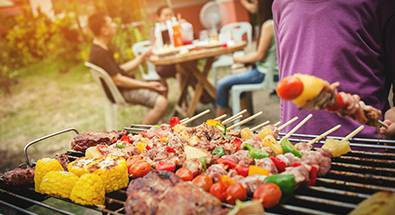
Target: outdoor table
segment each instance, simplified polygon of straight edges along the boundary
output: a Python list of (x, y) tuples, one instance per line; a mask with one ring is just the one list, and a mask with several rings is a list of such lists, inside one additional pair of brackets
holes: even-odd
[[(208, 75), (215, 58), (219, 56), (232, 53), (244, 49), (247, 43), (243, 42), (227, 47), (223, 46), (214, 48), (203, 48), (195, 50), (191, 50), (186, 53), (180, 53), (175, 55), (160, 57), (154, 55), (150, 57), (150, 61), (156, 66), (163, 65), (177, 65), (177, 72), (182, 73), (185, 78), (181, 84), (180, 94), (177, 101), (176, 111), (185, 116), (190, 117), (194, 115), (198, 103), (203, 94), (204, 89), (214, 101), (216, 97), (216, 91), (214, 86), (208, 81)], [(188, 106), (187, 96), (188, 86), (194, 86), (190, 75), (193, 75), (197, 81), (195, 85), (195, 90), (191, 101)], [(207, 59), (202, 71), (198, 69), (198, 65), (194, 61), (203, 59)], [(187, 105), (187, 112), (185, 113), (179, 106), (185, 102)]]

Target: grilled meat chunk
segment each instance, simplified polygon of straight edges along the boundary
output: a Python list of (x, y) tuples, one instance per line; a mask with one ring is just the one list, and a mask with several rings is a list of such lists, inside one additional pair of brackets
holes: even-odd
[(30, 167), (22, 167), (22, 166), (6, 172), (1, 176), (1, 177), (4, 182), (9, 185), (19, 186), (31, 184), (33, 183), (34, 175), (34, 169)]
[(171, 188), (164, 194), (163, 199), (159, 204), (157, 214), (166, 215), (171, 215), (176, 214), (183, 215), (216, 214), (226, 214), (228, 210), (221, 208), (221, 202), (215, 197), (209, 194), (195, 185), (189, 182), (181, 182)]
[(126, 214), (156, 214), (158, 207), (159, 202), (161, 201), (165, 192), (169, 189), (174, 186), (180, 181), (178, 177), (173, 174), (174, 173), (163, 171), (153, 171), (148, 174), (142, 178), (138, 178), (132, 181), (129, 185), (127, 190), (127, 194), (128, 198), (125, 202), (125, 208)]
[(88, 132), (86, 132), (78, 135), (74, 137), (72, 142), (71, 143), (71, 148), (76, 151), (84, 152), (87, 148), (101, 144), (103, 144), (110, 145), (115, 138), (116, 138), (114, 134), (112, 133), (89, 132)]

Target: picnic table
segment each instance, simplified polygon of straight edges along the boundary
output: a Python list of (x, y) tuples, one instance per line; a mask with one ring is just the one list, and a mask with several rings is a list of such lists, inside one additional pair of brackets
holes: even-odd
[[(150, 61), (155, 65), (176, 65), (177, 71), (181, 73), (185, 79), (181, 83), (180, 94), (177, 101), (176, 110), (179, 113), (185, 116), (190, 117), (194, 115), (197, 105), (205, 90), (214, 101), (216, 97), (216, 89), (210, 82), (208, 79), (208, 75), (215, 58), (219, 56), (229, 54), (244, 49), (246, 45), (245, 41), (231, 46), (223, 46), (212, 48), (205, 48), (193, 49), (185, 53), (181, 53), (169, 56), (160, 57), (155, 55), (150, 57)], [(195, 88), (191, 102), (187, 102), (187, 94), (189, 85)], [(196, 60), (206, 59), (206, 61), (203, 70), (199, 70)], [(188, 108), (186, 112), (180, 107), (182, 104), (186, 104)], [(198, 81), (192, 82), (191, 74)]]

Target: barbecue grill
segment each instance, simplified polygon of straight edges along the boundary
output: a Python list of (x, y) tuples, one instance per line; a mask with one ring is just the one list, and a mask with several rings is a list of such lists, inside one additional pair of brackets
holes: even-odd
[[(355, 208), (357, 204), (367, 198), (374, 193), (380, 191), (386, 191), (395, 192), (395, 141), (391, 140), (356, 138), (350, 140), (352, 151), (344, 156), (332, 159), (332, 166), (330, 172), (323, 177), (318, 178), (316, 186), (310, 187), (302, 186), (295, 193), (293, 197), (286, 201), (286, 203), (279, 205), (274, 208), (266, 210), (267, 214), (347, 214)], [(64, 209), (56, 208), (41, 201), (50, 198), (50, 196), (36, 193), (33, 186), (27, 187), (18, 187), (6, 186), (2, 180), (0, 180), (0, 206), (21, 214), (36, 214), (26, 209), (34, 205), (48, 209), (51, 213), (68, 214), (74, 214)], [(95, 207), (88, 207), (104, 214), (124, 214), (124, 203), (126, 199), (126, 189), (121, 190), (106, 194), (105, 208)], [(28, 148), (32, 145), (49, 138), (69, 132), (79, 133), (76, 129), (71, 128), (48, 135), (28, 143), (25, 148), (26, 163), (30, 164)], [(303, 141), (307, 141), (316, 137), (316, 135), (294, 134), (289, 139), (294, 143)], [(142, 125), (133, 125), (125, 129), (132, 133), (137, 133), (150, 128), (150, 126)], [(71, 161), (84, 155), (82, 153), (68, 150), (67, 155)], [(323, 144), (323, 140), (315, 144), (315, 147), (319, 147)], [(54, 197), (67, 201), (71, 201), (57, 197)], [(280, 136), (285, 135), (280, 132)]]

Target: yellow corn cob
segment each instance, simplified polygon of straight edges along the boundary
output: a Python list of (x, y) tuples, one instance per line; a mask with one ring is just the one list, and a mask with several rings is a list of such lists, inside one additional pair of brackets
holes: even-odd
[(92, 174), (84, 174), (79, 178), (71, 192), (70, 197), (71, 200), (79, 204), (86, 205), (104, 205), (105, 191), (104, 185), (102, 180), (98, 175)]
[(48, 172), (53, 171), (62, 171), (64, 170), (61, 164), (55, 159), (48, 158), (45, 158), (38, 160), (36, 164), (34, 176), (35, 190), (36, 192), (40, 192), (40, 186), (42, 179)]
[(128, 171), (125, 159), (120, 157), (107, 157), (102, 160), (96, 163), (95, 166), (92, 166), (91, 169), (97, 168), (93, 173), (100, 176), (103, 181), (105, 188), (106, 192), (111, 192), (117, 190), (118, 190), (127, 186), (129, 181), (128, 172)]
[(79, 178), (74, 173), (63, 171), (51, 171), (46, 174), (42, 179), (40, 186), (40, 192), (43, 193), (47, 194), (60, 196), (64, 198), (69, 198), (72, 190), (75, 184)]
[(89, 167), (95, 164), (95, 163), (101, 159), (102, 158), (95, 158), (81, 157), (72, 162), (70, 162), (67, 166), (68, 171), (73, 173), (77, 175), (78, 176), (80, 176), (84, 174), (89, 173)]

